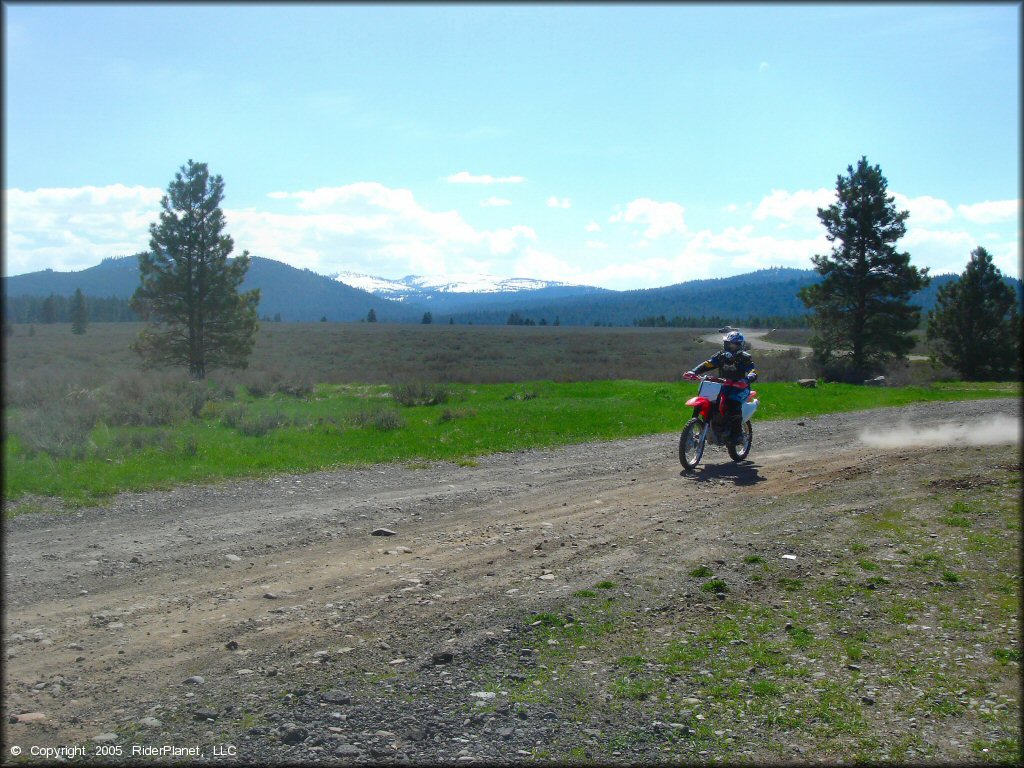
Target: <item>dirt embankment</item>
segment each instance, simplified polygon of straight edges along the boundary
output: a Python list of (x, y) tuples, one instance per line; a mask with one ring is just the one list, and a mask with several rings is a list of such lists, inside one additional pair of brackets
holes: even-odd
[[(569, 759), (620, 760), (803, 759), (863, 756), (962, 760), (1019, 751), (1019, 658), (1016, 613), (1003, 604), (1020, 596), (1019, 565), (1003, 513), (979, 510), (971, 499), (983, 496), (1004, 513), (1020, 468), (1016, 433), (985, 417), (1020, 420), (1017, 400), (933, 404), (757, 425), (749, 462), (732, 464), (723, 450), (709, 449), (697, 473), (681, 473), (673, 434), (488, 457), (473, 466), (383, 466), (118, 496), (110, 506), (57, 517), (24, 516), (5, 523), (5, 762), (13, 749), (82, 747), (88, 756), (151, 761), (154, 748), (196, 749), (210, 762), (307, 760), (337, 762)], [(975, 424), (988, 438), (969, 441), (953, 429), (951, 445), (936, 437), (949, 424)], [(934, 670), (950, 678), (939, 690), (928, 681)]]

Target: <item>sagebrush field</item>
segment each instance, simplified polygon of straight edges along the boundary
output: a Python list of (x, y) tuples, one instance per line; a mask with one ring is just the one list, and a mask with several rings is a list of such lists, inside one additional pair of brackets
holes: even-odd
[[(211, 378), (245, 384), (265, 379), (312, 383), (401, 383), (425, 381), (475, 383), (513, 382), (531, 380), (580, 381), (628, 378), (647, 381), (671, 381), (716, 350), (700, 337), (716, 330), (711, 328), (622, 328), (554, 326), (486, 326), (361, 323), (261, 323), (247, 371), (238, 372), (215, 371)], [(72, 335), (68, 324), (20, 326), (4, 341), (8, 381), (39, 378), (48, 389), (78, 380), (91, 384), (142, 370), (139, 358), (129, 348), (143, 326), (139, 323), (95, 323), (81, 336)], [(806, 365), (788, 356), (764, 356), (758, 360), (765, 377), (777, 380), (809, 374)]]
[[(268, 324), (263, 327), (248, 371), (218, 371), (202, 382), (190, 382), (183, 370), (144, 371), (129, 347), (139, 325), (97, 324), (81, 337), (58, 325), (8, 336), (5, 354), (4, 492), (8, 502), (35, 496), (91, 503), (121, 491), (280, 472), (310, 471), (334, 466), (395, 461), (467, 461), (484, 454), (672, 431), (680, 427), (692, 385), (680, 382), (681, 372), (709, 356), (716, 347), (701, 339), (710, 329), (637, 329), (388, 325)], [(924, 400), (1006, 396), (1013, 386), (944, 384), (877, 389), (830, 384), (806, 391), (793, 382), (809, 373), (808, 363), (792, 351), (758, 353), (762, 405), (758, 419), (782, 418)]]

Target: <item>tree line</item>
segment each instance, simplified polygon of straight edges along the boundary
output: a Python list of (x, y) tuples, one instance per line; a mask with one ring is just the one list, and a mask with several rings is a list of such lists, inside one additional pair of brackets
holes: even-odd
[(807, 326), (807, 315), (791, 316), (752, 316), (744, 318), (724, 317), (719, 315), (705, 316), (673, 316), (670, 320), (663, 315), (650, 316), (634, 320), (633, 325), (637, 327), (670, 327), (703, 328), (736, 324), (758, 329), (765, 328), (802, 328)]
[[(69, 296), (54, 294), (45, 297), (28, 295), (9, 296), (5, 297), (5, 320), (12, 323), (31, 324), (71, 323), (76, 293)], [(83, 295), (87, 320), (94, 322), (126, 322), (137, 321), (140, 317), (132, 310), (129, 299), (114, 297), (98, 297)]]

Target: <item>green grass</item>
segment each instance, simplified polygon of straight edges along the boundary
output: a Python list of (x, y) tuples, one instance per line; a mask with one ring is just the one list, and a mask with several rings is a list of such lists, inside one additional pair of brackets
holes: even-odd
[[(438, 461), (470, 462), (480, 455), (589, 441), (618, 439), (677, 430), (688, 415), (682, 402), (693, 393), (691, 385), (619, 380), (581, 382), (538, 381), (521, 384), (446, 385), (446, 398), (462, 416), (442, 419), (444, 405), (403, 407), (393, 404), (390, 387), (366, 385), (319, 385), (311, 398), (277, 395), (207, 403), (199, 417), (161, 429), (159, 439), (124, 440), (126, 433), (147, 428), (96, 426), (76, 455), (55, 456), (30, 450), (14, 435), (4, 440), (4, 494), (11, 501), (28, 494), (59, 497), (69, 502), (88, 503), (105, 499), (114, 493), (277, 473), (313, 471), (347, 465), (365, 465), (385, 462)], [(871, 389), (831, 383), (811, 390), (787, 383), (758, 384), (760, 400), (759, 420), (807, 417), (834, 411), (902, 405), (910, 402), (1010, 396), (1020, 390), (1003, 384), (936, 384), (925, 387)], [(9, 419), (18, 408), (8, 408), (5, 414)], [(521, 400), (523, 391), (536, 395)]]
[(724, 593), (730, 591), (729, 588), (724, 580), (716, 578), (717, 579), (712, 579), (706, 582), (701, 586), (701, 590), (716, 593)]

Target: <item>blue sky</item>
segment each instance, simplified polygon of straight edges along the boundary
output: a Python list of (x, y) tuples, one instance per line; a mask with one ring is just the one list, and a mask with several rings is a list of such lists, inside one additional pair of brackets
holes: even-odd
[(794, 4), (510, 5), (4, 4), (4, 274), (44, 269), (76, 270), (148, 248), (148, 224), (157, 219), (160, 197), (178, 168), (192, 158), (225, 178), (227, 230), (241, 250), (326, 274), (347, 270), (389, 277), (483, 272), (503, 277), (535, 277), (621, 289), (651, 287), (775, 266), (811, 268), (810, 256), (830, 249), (814, 210), (833, 201), (836, 178), (863, 155), (882, 168), (899, 208), (912, 213), (900, 247), (934, 273), (963, 271), (973, 247), (985, 246), (1006, 275), (1020, 275), (1020, 4)]

